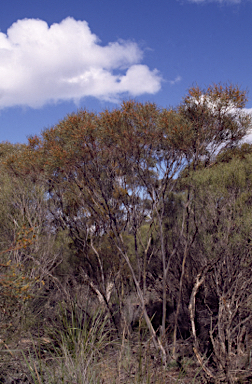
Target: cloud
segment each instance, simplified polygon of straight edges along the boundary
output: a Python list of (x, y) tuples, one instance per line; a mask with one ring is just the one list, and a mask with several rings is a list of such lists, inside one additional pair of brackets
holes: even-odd
[(174, 80), (169, 81), (170, 84), (173, 85), (181, 81), (182, 79), (182, 77), (181, 76), (177, 76)]
[(148, 66), (141, 64), (143, 53), (135, 42), (121, 40), (102, 46), (97, 36), (91, 32), (87, 21), (78, 21), (69, 17), (58, 23), (53, 24), (49, 27), (46, 22), (38, 19), (28, 19), (18, 20), (8, 29), (6, 34), (0, 32), (0, 108), (22, 105), (37, 108), (47, 103), (65, 100), (73, 100), (77, 101), (86, 96), (92, 96), (102, 100), (116, 101), (123, 94), (135, 96), (147, 93), (153, 94), (160, 91), (162, 79), (157, 69), (150, 70)]
[[(244, 137), (243, 142), (246, 142), (252, 144), (252, 129), (250, 129), (249, 132), (249, 134), (245, 136), (245, 139)], [(244, 112), (252, 116), (252, 108), (244, 108)]]
[(199, 4), (214, 2), (217, 2), (223, 4), (240, 4), (242, 0), (188, 0), (191, 2)]

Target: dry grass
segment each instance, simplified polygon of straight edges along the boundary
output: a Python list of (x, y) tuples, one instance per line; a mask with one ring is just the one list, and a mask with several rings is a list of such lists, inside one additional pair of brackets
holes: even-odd
[(92, 316), (88, 317), (81, 314), (76, 315), (74, 306), (71, 313), (62, 307), (60, 313), (60, 321), (51, 329), (47, 330), (47, 334), (40, 337), (23, 337), (0, 343), (0, 383), (53, 384), (154, 384), (173, 383), (184, 384), (200, 382), (196, 377), (197, 368), (191, 359), (184, 359), (179, 367), (175, 362), (171, 362), (166, 368), (162, 366), (161, 359), (149, 338), (143, 323), (139, 322), (139, 329), (130, 334), (124, 330), (120, 338), (116, 338), (109, 319), (101, 310), (94, 312)]

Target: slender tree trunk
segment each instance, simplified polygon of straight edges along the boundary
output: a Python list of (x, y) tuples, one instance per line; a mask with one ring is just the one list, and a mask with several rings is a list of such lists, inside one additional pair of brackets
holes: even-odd
[[(148, 328), (152, 337), (153, 342), (156, 349), (161, 352), (162, 360), (163, 364), (166, 365), (167, 361), (167, 357), (166, 352), (159, 337), (157, 336), (156, 331), (155, 331), (151, 322), (150, 318), (147, 313), (145, 303), (144, 296), (137, 279), (133, 268), (128, 256), (126, 252), (123, 251), (122, 247), (121, 247), (117, 244), (116, 243), (117, 248), (124, 258), (131, 272), (132, 277), (135, 285), (138, 297), (140, 301), (143, 312), (144, 318), (146, 322)], [(123, 245), (123, 240), (121, 235), (119, 235), (120, 240)]]

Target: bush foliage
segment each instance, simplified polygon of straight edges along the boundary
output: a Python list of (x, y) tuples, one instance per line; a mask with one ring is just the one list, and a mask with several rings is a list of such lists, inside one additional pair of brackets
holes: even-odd
[[(7, 375), (8, 358), (15, 358), (20, 373), (22, 356), (28, 370), (26, 380), (39, 383), (56, 382), (109, 382), (109, 367), (116, 382), (156, 383), (169, 382), (169, 378), (205, 382), (249, 382), (250, 372), (252, 300), (251, 249), (252, 197), (252, 154), (251, 145), (241, 143), (251, 127), (251, 118), (243, 111), (247, 95), (236, 86), (215, 84), (204, 90), (194, 86), (176, 109), (160, 109), (153, 103), (123, 102), (120, 108), (95, 114), (84, 110), (68, 116), (57, 125), (28, 140), (24, 145), (0, 144), (0, 157), (1, 265), (0, 269), (1, 351), (4, 357), (1, 370)], [(10, 351), (26, 339), (28, 347), (22, 347), (23, 356)]]

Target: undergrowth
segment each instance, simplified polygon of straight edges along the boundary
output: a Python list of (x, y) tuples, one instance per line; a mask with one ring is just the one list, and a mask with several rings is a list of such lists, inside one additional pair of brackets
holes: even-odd
[(76, 304), (72, 304), (71, 309), (64, 304), (60, 304), (58, 314), (50, 326), (46, 325), (43, 330), (44, 336), (40, 337), (31, 336), (26, 339), (21, 339), (16, 346), (2, 342), (0, 346), (0, 354), (2, 359), (0, 365), (1, 370), (0, 383), (56, 384), (139, 384), (188, 383), (197, 383), (199, 373), (195, 368), (193, 360), (186, 358), (178, 364), (171, 361), (165, 368), (162, 364), (161, 358), (154, 348), (151, 338), (148, 337), (148, 333), (144, 322), (140, 318), (138, 328), (130, 334), (124, 327), (119, 338), (112, 325), (109, 315), (101, 308), (96, 310), (91, 314), (86, 311), (80, 310)]

